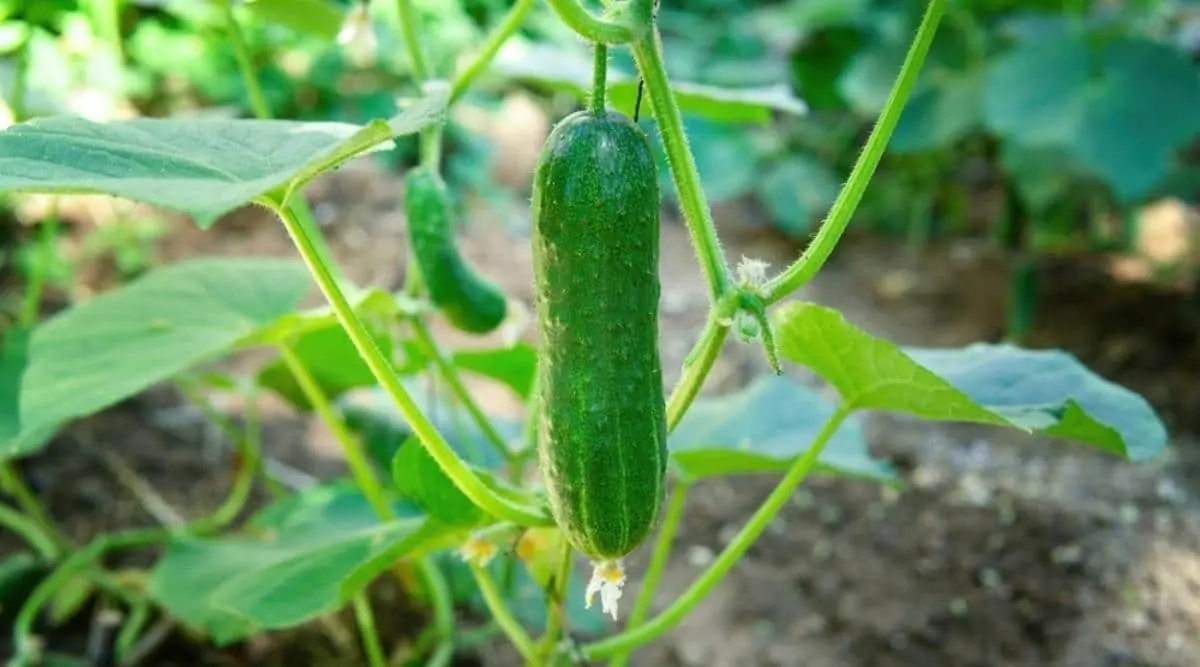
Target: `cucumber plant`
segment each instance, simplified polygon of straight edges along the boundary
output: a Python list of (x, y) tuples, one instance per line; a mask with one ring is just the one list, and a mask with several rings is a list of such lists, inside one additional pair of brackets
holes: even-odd
[[(930, 0), (883, 110), (832, 210), (802, 255), (776, 275), (753, 257), (731, 267), (723, 255), (680, 110), (700, 100), (744, 110), (748, 95), (688, 87), (667, 77), (654, 0), (610, 1), (599, 16), (575, 0), (548, 0), (553, 17), (593, 46), (594, 72), (588, 105), (557, 122), (533, 176), (532, 239), (539, 341), (450, 351), (429, 330), (430, 312), (456, 313), (490, 324), (496, 313), (467, 298), (450, 308), (435, 294), (456, 272), (428, 268), (453, 247), (437, 182), (446, 117), (537, 3), (517, 0), (473, 58), (443, 79), (427, 59), (412, 2), (398, 0), (396, 18), (418, 95), (406, 100), (399, 114), (362, 125), (258, 119), (143, 118), (102, 124), (70, 117), (33, 119), (0, 131), (0, 192), (100, 193), (184, 211), (203, 229), (248, 202), (273, 212), (302, 260), (202, 259), (166, 266), (4, 338), (0, 359), (0, 482), (15, 504), (0, 504), (0, 524), (30, 545), (23, 561), (5, 564), (5, 576), (34, 579), (14, 606), (12, 666), (47, 665), (59, 649), (44, 640), (43, 610), (69, 608), (94, 593), (124, 612), (109, 655), (120, 663), (152, 652), (161, 623), (181, 623), (195, 636), (223, 646), (350, 608), (368, 665), (390, 663), (367, 591), (374, 580), (393, 576), (431, 607), (429, 628), (395, 660), (444, 666), (475, 637), (455, 626), (454, 601), (480, 604), (529, 666), (605, 660), (616, 666), (678, 624), (722, 581), (810, 474), (842, 474), (894, 484), (894, 472), (868, 456), (857, 413), (876, 410), (1012, 428), (1084, 444), (1138, 462), (1163, 450), (1168, 434), (1144, 399), (1098, 377), (1065, 353), (980, 344), (957, 350), (905, 348), (866, 333), (833, 309), (792, 297), (830, 258), (863, 195), (911, 92), (947, 2)], [(169, 382), (225, 429), (236, 451), (236, 475), (227, 500), (209, 515), (186, 522), (168, 516), (163, 527), (107, 533), (82, 546), (63, 535), (14, 464), (37, 453), (59, 429), (162, 382)], [(420, 164), (409, 173), (412, 221), (435, 241), (396, 250), (417, 256), (400, 295), (346, 281), (305, 206), (302, 191), (321, 174), (409, 135), (420, 137)], [(660, 194), (650, 142), (630, 118), (643, 91), (709, 294), (710, 312), (673, 388), (664, 392), (657, 327)], [(651, 618), (649, 606), (693, 485), (707, 477), (775, 473), (778, 485), (689, 588)], [(344, 451), (351, 479), (286, 489), (259, 449), (254, 405), (263, 391), (323, 420)], [(774, 373), (729, 396), (698, 398), (730, 333), (764, 347), (773, 366), (807, 367), (832, 386), (834, 401)], [(521, 424), (486, 414), (462, 377), (469, 373), (501, 381), (527, 404)], [(245, 348), (264, 348), (274, 355), (249, 378), (202, 371), (204, 363)], [(143, 576), (115, 578), (104, 564), (111, 552), (151, 546), (163, 553)], [(653, 537), (653, 548), (634, 603), (624, 605), (625, 559)], [(247, 396), (247, 426), (229, 424), (210, 404), (213, 391)], [(643, 83), (607, 79), (609, 53), (628, 49)], [(261, 477), (281, 495), (242, 523), (237, 520)], [(326, 308), (298, 309), (313, 281), (326, 299)], [(625, 626), (610, 634), (590, 602), (599, 593), (602, 611)], [(575, 578), (577, 553), (593, 561), (587, 586)], [(464, 577), (470, 593), (455, 598)]]

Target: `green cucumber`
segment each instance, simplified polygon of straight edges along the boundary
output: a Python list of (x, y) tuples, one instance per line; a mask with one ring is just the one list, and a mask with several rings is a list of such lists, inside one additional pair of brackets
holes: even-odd
[(535, 170), (532, 201), (532, 250), (541, 353), (539, 364), (540, 414), (538, 446), (539, 463), (552, 513), (574, 548), (596, 561), (616, 560), (632, 552), (653, 530), (663, 501), (667, 460), (665, 404), (658, 341), (660, 205), (657, 169), (647, 137), (628, 117), (618, 113), (587, 110), (571, 114), (558, 123), (548, 137)]
[(507, 316), (507, 301), (502, 291), (493, 283), (478, 274), (459, 253), (454, 238), (449, 198), (445, 184), (437, 171), (426, 167), (416, 167), (407, 172), (404, 183), (404, 200), (409, 239), (418, 270), (432, 302), (449, 322), (462, 331), (475, 334), (486, 334), (496, 329)]

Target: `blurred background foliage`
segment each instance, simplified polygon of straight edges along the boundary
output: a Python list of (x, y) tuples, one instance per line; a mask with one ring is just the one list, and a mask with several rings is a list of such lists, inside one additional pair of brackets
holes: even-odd
[[(1154, 271), (1166, 274), (1196, 262), (1195, 205), (1200, 194), (1200, 0), (952, 0), (925, 69), (851, 229), (858, 233), (893, 236), (917, 250), (942, 237), (985, 238), (1014, 256), (1015, 311), (1010, 333), (1020, 334), (1034, 297), (1029, 267), (1035, 258), (1049, 253), (1128, 253), (1136, 249), (1146, 206), (1175, 201), (1184, 241), (1154, 256)], [(351, 0), (117, 0), (0, 0), (0, 93), (9, 121), (67, 112), (97, 119), (194, 114), (253, 115), (228, 23), (233, 15), (274, 117), (362, 122), (395, 114), (399, 98), (415, 94), (398, 32), (394, 1), (374, 1), (370, 9), (379, 49), (372, 62), (353, 61), (334, 39)], [(688, 136), (713, 203), (745, 201), (760, 221), (801, 242), (811, 235), (838, 193), (889, 91), (925, 5), (921, 0), (661, 0), (660, 20), (671, 77), (699, 92), (685, 110)], [(494, 111), (514, 88), (538, 96), (552, 116), (575, 106), (589, 76), (588, 47), (562, 27), (543, 2), (538, 4), (516, 39), (510, 42), (466, 101), (473, 107)], [(434, 72), (448, 77), (459, 58), (472, 53), (512, 4), (511, 0), (415, 0)], [(448, 131), (447, 172), (452, 185), (490, 198), (527, 195), (504, 188), (493, 179), (494, 144), (456, 119)], [(108, 234), (94, 243), (119, 251), (131, 273), (149, 260), (142, 250), (157, 228), (144, 222), (130, 231)], [(397, 171), (416, 158), (411, 140), (382, 159)], [(626, 76), (624, 95), (632, 97), (632, 62), (618, 49), (613, 67)], [(711, 89), (727, 101), (744, 94), (754, 105), (708, 105)], [(655, 141), (653, 122), (641, 119)], [(670, 195), (664, 159), (661, 178)]]

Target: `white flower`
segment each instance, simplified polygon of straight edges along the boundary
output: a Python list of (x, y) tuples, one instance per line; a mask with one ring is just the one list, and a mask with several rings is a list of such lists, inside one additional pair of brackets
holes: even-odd
[(617, 604), (622, 594), (622, 589), (626, 579), (623, 565), (621, 560), (595, 562), (592, 576), (585, 593), (585, 606), (590, 609), (594, 595), (599, 592), (601, 599), (602, 611), (611, 615), (612, 619), (617, 620)]
[(460, 556), (464, 562), (484, 567), (494, 558), (498, 551), (497, 546), (491, 541), (478, 534), (472, 534), (459, 550)]

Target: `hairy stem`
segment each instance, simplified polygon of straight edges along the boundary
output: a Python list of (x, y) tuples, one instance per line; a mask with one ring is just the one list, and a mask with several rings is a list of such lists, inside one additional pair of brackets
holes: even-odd
[(372, 338), (335, 281), (328, 266), (319, 257), (306, 231), (298, 224), (294, 211), (273, 200), (267, 199), (260, 202), (276, 212), (310, 272), (359, 354), (381, 386), (393, 401), (405, 421), (422, 444), (456, 486), (479, 507), (497, 517), (521, 525), (553, 525), (553, 520), (545, 509), (515, 504), (500, 496), (485, 485), (453, 450), (442, 435), (422, 412), (400, 381), (389, 361)]
[[(628, 12), (615, 20), (595, 17), (577, 0), (548, 0), (549, 4), (563, 22), (572, 30), (588, 41), (612, 45), (627, 44), (637, 39), (646, 28), (644, 17), (640, 20)], [(639, 7), (649, 4), (643, 0), (637, 0)]]
[(813, 278), (831, 255), (848, 225), (886, 149), (888, 143), (917, 79), (945, 8), (946, 0), (930, 0), (911, 46), (879, 118), (845, 185), (834, 202), (829, 214), (812, 241), (798, 260), (764, 286), (763, 292), (767, 305), (777, 302), (790, 294)]
[(453, 394), (463, 405), (476, 423), (493, 449), (507, 462), (513, 463), (513, 455), (503, 437), (466, 388), (457, 370), (451, 362), (442, 354), (425, 323), (419, 318), (413, 317), (411, 322), (418, 344), (424, 353), (431, 358)]
[(470, 568), (486, 604), (492, 616), (524, 659), (531, 665), (540, 664), (532, 641), (505, 603), (490, 575), (484, 568), (472, 563)]
[(517, 0), (500, 23), (489, 35), (484, 45), (471, 61), (455, 77), (452, 83), (449, 104), (455, 103), (486, 68), (505, 43), (520, 27), (534, 5), (535, 0)]
[(673, 431), (683, 417), (702, 388), (703, 383), (719, 355), (729, 332), (729, 327), (721, 324), (711, 315), (699, 339), (688, 356), (681, 377), (669, 397), (666, 403), (668, 432)]
[(640, 39), (633, 43), (631, 47), (640, 73), (644, 80), (646, 93), (653, 111), (681, 208), (709, 289), (711, 302), (715, 304), (725, 296), (731, 285), (730, 269), (725, 261), (709, 206), (702, 188), (700, 176), (688, 143), (681, 115), (672, 90), (662, 57), (661, 40), (657, 27), (652, 24)]
[(597, 42), (594, 46), (593, 81), (590, 109), (596, 116), (605, 113), (606, 103), (608, 48), (605, 44)]
[[(683, 513), (690, 484), (682, 481), (675, 488), (668, 506), (642, 583), (640, 592), (625, 628), (632, 629), (642, 624), (648, 612), (654, 591), (665, 568), (677, 528)], [(610, 662), (610, 667), (623, 667), (627, 664), (631, 651), (616, 654)]]
[(219, 3), (224, 9), (228, 37), (233, 47), (240, 73), (248, 95), (252, 111), (258, 119), (269, 119), (272, 115), (268, 104), (257, 77), (256, 70), (250, 58), (249, 51), (235, 13), (235, 3), (230, 2)]
[(553, 578), (551, 590), (547, 591), (547, 627), (538, 647), (539, 658), (543, 660), (549, 660), (553, 655), (564, 624), (563, 619), (566, 612), (566, 597), (572, 569), (574, 550), (568, 541), (563, 540), (558, 567)]
[(700, 577), (664, 611), (645, 624), (584, 647), (584, 656), (590, 660), (607, 658), (645, 644), (659, 636), (679, 622), (716, 586), (756, 540), (812, 469), (828, 441), (854, 409), (844, 403), (826, 422), (808, 450), (794, 462), (777, 486), (726, 548)]
[(372, 507), (382, 520), (389, 520), (395, 518), (395, 513), (386, 501), (383, 488), (370, 465), (359, 443), (350, 432), (343, 419), (335, 413), (329, 400), (305, 365), (288, 345), (282, 344), (279, 349), (286, 366), (295, 378), (303, 394), (318, 415), (330, 430), (341, 447), (355, 481)]

